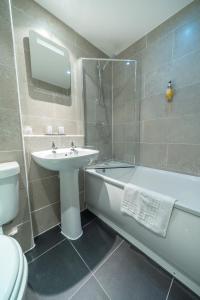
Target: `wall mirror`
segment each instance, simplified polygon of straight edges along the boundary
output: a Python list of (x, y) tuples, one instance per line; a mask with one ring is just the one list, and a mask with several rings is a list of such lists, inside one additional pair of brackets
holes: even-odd
[(69, 55), (66, 49), (63, 47), (42, 36), (36, 32), (30, 30), (29, 35), (30, 52), (31, 64), (31, 69), (32, 77), (34, 78), (65, 89), (69, 91), (71, 84), (71, 69)]

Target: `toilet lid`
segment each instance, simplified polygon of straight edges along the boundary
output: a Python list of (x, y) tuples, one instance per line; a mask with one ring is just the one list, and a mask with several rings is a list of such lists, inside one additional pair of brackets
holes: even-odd
[(9, 299), (15, 286), (17, 278), (18, 278), (19, 274), (19, 270), (20, 268), (23, 255), (22, 251), (19, 251), (19, 249), (18, 245), (14, 239), (10, 237), (2, 235), (0, 235), (0, 291), (1, 299)]

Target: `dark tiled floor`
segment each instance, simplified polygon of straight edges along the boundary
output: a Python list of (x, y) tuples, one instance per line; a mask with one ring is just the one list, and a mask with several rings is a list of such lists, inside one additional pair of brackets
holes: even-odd
[(31, 251), (29, 251), (26, 255), (26, 257), (29, 263), (30, 262), (34, 260), (34, 259), (38, 257), (49, 249), (56, 245), (58, 243), (65, 239), (65, 238), (61, 233), (60, 226), (57, 226), (35, 238), (35, 248)]
[(85, 210), (81, 213), (81, 222), (83, 227), (88, 224), (96, 218), (96, 216), (88, 210), (87, 209)]
[(83, 230), (83, 234), (81, 238), (72, 242), (74, 246), (80, 254), (83, 259), (87, 264), (92, 271), (99, 266), (122, 241), (122, 240), (115, 232), (102, 222), (98, 218), (90, 225), (86, 226)]
[(164, 299), (169, 300), (198, 300), (200, 299), (169, 275), (139, 251), (121, 238), (111, 229), (89, 212), (85, 211), (82, 215), (82, 221), (84, 234), (80, 239), (72, 242), (63, 237), (58, 226), (36, 238), (36, 247), (26, 255), (29, 261), (28, 300), (50, 300), (61, 299), (102, 300), (107, 299), (118, 300), (160, 300)]
[(128, 242), (124, 242), (113, 254), (110, 258), (96, 273), (97, 278), (105, 288), (112, 299), (119, 300), (124, 299), (124, 291), (126, 294), (126, 299), (139, 299), (141, 300), (146, 299), (150, 300), (161, 299), (165, 299), (171, 282), (171, 278), (169, 275), (159, 268), (157, 268), (144, 256), (140, 253), (135, 250)]
[(194, 294), (192, 293), (180, 283), (176, 280), (174, 280), (172, 287), (170, 291), (169, 296), (167, 300), (199, 300), (200, 298)]

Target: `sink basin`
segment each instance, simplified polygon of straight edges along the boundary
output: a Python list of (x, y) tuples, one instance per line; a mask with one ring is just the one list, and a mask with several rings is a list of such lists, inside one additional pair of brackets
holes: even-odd
[(61, 149), (57, 149), (55, 154), (51, 151), (53, 150), (49, 150), (37, 152), (33, 152), (32, 155), (34, 160), (41, 166), (47, 169), (57, 171), (62, 171), (68, 169), (77, 169), (82, 168), (86, 166), (95, 159), (97, 158), (99, 151), (95, 150), (80, 148), (75, 148), (75, 151), (73, 151), (69, 148), (63, 148)]
[(78, 175), (79, 169), (85, 167), (90, 163), (95, 160), (98, 156), (99, 151), (95, 150), (80, 148), (76, 148), (73, 150), (70, 148), (63, 148), (61, 149), (56, 149), (55, 153), (51, 150), (40, 151), (38, 152), (33, 152), (32, 156), (36, 163), (45, 168), (50, 170), (59, 171), (60, 183), (60, 190), (61, 212), (61, 226), (62, 232), (68, 239), (75, 240), (79, 238), (82, 234), (82, 229), (81, 224), (80, 213), (79, 192)]

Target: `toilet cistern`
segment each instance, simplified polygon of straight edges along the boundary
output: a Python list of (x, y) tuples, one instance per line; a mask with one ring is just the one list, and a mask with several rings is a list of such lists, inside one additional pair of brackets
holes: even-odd
[(20, 168), (18, 163), (16, 162), (8, 162), (6, 163), (1, 163), (0, 166), (0, 234), (3, 234), (3, 231), (2, 226), (7, 223), (13, 220), (16, 216), (19, 210), (19, 182), (18, 175), (20, 172)]

